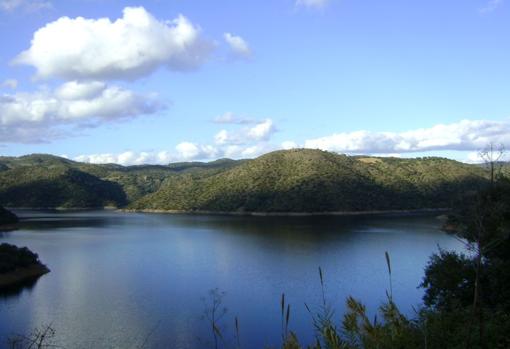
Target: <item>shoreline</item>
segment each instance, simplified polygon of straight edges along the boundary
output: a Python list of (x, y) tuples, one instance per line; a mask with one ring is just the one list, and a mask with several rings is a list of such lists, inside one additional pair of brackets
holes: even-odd
[(4, 224), (0, 224), (0, 232), (7, 232), (15, 230), (17, 230), (19, 226), (19, 221), (15, 223)]
[[(377, 210), (355, 211), (328, 211), (306, 212), (294, 212), (290, 211), (276, 212), (254, 211), (223, 211), (201, 210), (176, 210), (154, 209), (139, 209), (119, 208), (108, 206), (110, 207), (74, 207), (70, 208), (54, 207), (9, 207), (10, 210), (49, 210), (65, 212), (68, 211), (112, 211), (128, 213), (147, 213), (193, 215), (213, 215), (236, 216), (251, 216), (272, 217), (285, 216), (289, 217), (324, 216), (352, 216), (373, 215), (396, 214), (410, 214), (433, 213), (439, 213), (451, 211), (451, 208), (433, 208), (411, 209)], [(5, 228), (5, 225), (0, 227)]]
[(214, 215), (237, 216), (249, 216), (272, 217), (296, 217), (319, 216), (352, 216), (373, 215), (396, 214), (409, 214), (432, 213), (439, 213), (451, 211), (451, 208), (425, 208), (423, 209), (393, 210), (380, 210), (358, 211), (337, 211), (315, 212), (268, 212), (232, 211), (218, 211), (196, 210), (194, 211), (178, 210), (146, 209), (118, 209), (119, 212), (134, 213), (149, 213), (172, 214), (195, 215)]
[(16, 286), (32, 280), (34, 280), (50, 272), (49, 268), (42, 264), (33, 264), (29, 266), (22, 268), (18, 268), (15, 270), (4, 274), (0, 274), (0, 290), (1, 290)]
[(9, 206), (11, 207), (5, 207), (6, 209), (13, 210), (41, 210), (62, 211), (86, 211), (91, 210), (89, 211), (96, 210), (119, 210), (119, 208), (114, 206), (109, 206), (87, 207), (15, 207)]

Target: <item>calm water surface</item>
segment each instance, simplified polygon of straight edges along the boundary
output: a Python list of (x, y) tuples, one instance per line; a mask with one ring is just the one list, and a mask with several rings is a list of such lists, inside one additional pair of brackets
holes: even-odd
[(67, 348), (135, 348), (141, 346), (148, 335), (148, 348), (211, 348), (209, 328), (202, 315), (208, 300), (208, 291), (217, 288), (226, 292), (223, 303), (228, 311), (222, 322), (227, 343), (233, 339), (232, 330), (235, 316), (239, 317), (242, 348), (261, 348), (268, 344), (279, 345), (280, 334), (279, 298), (283, 291), (292, 308), (290, 326), (307, 343), (313, 338), (313, 329), (304, 302), (312, 306), (320, 304), (320, 286), (317, 269), (320, 265), (325, 272), (327, 296), (337, 309), (336, 318), (339, 322), (346, 296), (351, 295), (362, 300), (370, 309), (374, 309), (384, 300), (388, 282), (384, 253), (388, 251), (392, 257), (394, 297), (404, 312), (412, 314), (412, 306), (419, 305), (423, 291), (417, 288), (430, 254), (437, 251), (438, 247), (461, 250), (461, 243), (439, 230), (440, 221), (433, 216), (313, 217), (240, 217), (118, 213), (108, 211), (54, 213), (50, 212), (18, 211), (23, 220), (19, 230), (0, 234), (0, 241), (28, 247), (39, 254), (41, 259), (52, 271), (38, 280), (32, 287), (13, 294), (0, 296), (0, 347), (5, 346), (5, 338), (14, 333), (27, 333), (35, 327), (51, 323), (56, 331), (55, 343)]

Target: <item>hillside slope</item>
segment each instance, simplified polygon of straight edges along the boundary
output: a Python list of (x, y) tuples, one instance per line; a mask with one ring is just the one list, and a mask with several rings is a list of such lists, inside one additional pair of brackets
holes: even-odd
[(235, 167), (210, 175), (198, 174), (187, 174), (169, 178), (159, 190), (132, 203), (129, 208), (138, 209), (150, 209), (196, 211), (281, 212), (306, 212), (353, 211), (430, 208), (449, 207), (465, 190), (471, 190), (486, 181), (486, 172), (481, 168), (442, 158), (406, 159), (362, 157), (352, 157), (316, 150), (299, 150), (277, 151), (243, 163)]
[(299, 212), (354, 211), (448, 207), (466, 191), (475, 189), (486, 181), (486, 170), (480, 167), (440, 158), (406, 159), (366, 157), (353, 157), (316, 150), (299, 149), (269, 153), (256, 159), (238, 161), (223, 159), (207, 163), (196, 162), (161, 165), (122, 166), (113, 164), (99, 165), (81, 163), (54, 156), (37, 154), (19, 157), (0, 157), (0, 205), (15, 207), (96, 207), (111, 206), (153, 210), (265, 212)]
[(12, 224), (18, 222), (18, 219), (16, 215), (0, 206), (0, 226), (3, 225)]
[(225, 159), (209, 163), (190, 163), (174, 164), (167, 166), (156, 165), (124, 166), (113, 164), (106, 164), (102, 165), (82, 163), (55, 156), (43, 154), (34, 154), (20, 157), (0, 157), (0, 204), (13, 207), (96, 207), (111, 206), (122, 207), (131, 202), (156, 191), (168, 177), (175, 176), (184, 173), (207, 173), (212, 174), (237, 165), (237, 161)]

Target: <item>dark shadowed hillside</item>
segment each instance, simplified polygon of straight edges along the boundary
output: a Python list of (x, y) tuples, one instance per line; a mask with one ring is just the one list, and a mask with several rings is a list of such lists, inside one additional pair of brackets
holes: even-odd
[(84, 172), (72, 168), (58, 167), (49, 169), (38, 167), (31, 168), (19, 168), (9, 171), (7, 176), (0, 172), (0, 200), (4, 205), (14, 207), (89, 207), (122, 206), (127, 203), (126, 196), (119, 184), (103, 180)]
[(7, 206), (18, 207), (94, 207), (111, 206), (122, 207), (131, 202), (156, 191), (167, 178), (183, 173), (216, 173), (221, 170), (235, 166), (237, 161), (224, 159), (208, 163), (184, 163), (167, 166), (154, 165), (124, 166), (113, 164), (99, 165), (75, 162), (64, 158), (42, 154), (34, 154), (20, 157), (0, 157), (0, 203)]
[(18, 220), (18, 218), (11, 212), (7, 210), (0, 206), (0, 225), (12, 224), (17, 222)]

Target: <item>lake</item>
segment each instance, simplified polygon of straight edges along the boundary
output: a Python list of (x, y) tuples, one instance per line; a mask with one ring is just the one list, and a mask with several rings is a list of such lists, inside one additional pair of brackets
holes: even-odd
[(318, 271), (320, 265), (324, 272), (327, 297), (336, 309), (335, 318), (339, 324), (347, 295), (351, 295), (363, 301), (372, 313), (385, 299), (389, 283), (384, 253), (388, 250), (392, 261), (394, 299), (406, 314), (413, 314), (413, 307), (420, 304), (423, 290), (418, 288), (429, 256), (440, 248), (462, 250), (462, 243), (439, 230), (441, 223), (434, 215), (395, 215), (339, 217), (259, 217), (149, 214), (107, 211), (53, 212), (47, 211), (16, 211), (22, 219), (19, 230), (0, 234), (0, 242), (30, 247), (52, 271), (32, 286), (0, 297), (0, 347), (4, 347), (7, 336), (17, 333), (28, 333), (36, 327), (50, 323), (56, 331), (55, 343), (66, 348), (138, 348), (146, 342), (146, 348), (212, 348), (210, 328), (203, 315), (209, 303), (209, 291), (216, 288), (225, 293), (222, 306), (228, 310), (221, 322), (226, 342), (232, 343), (235, 315), (239, 318), (240, 339), (243, 348), (261, 348), (267, 345), (279, 346), (281, 337), (280, 298), (283, 291), (291, 307), (290, 328), (298, 333), (303, 342), (310, 343), (314, 337), (311, 319), (304, 305), (305, 301), (313, 310), (319, 305), (321, 292)]

